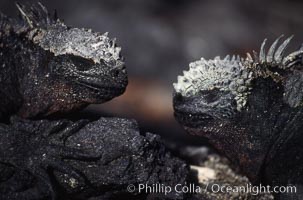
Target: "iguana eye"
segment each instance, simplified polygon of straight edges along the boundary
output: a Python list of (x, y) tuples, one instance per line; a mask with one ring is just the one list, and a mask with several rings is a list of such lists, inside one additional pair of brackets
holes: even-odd
[(78, 56), (71, 56), (70, 58), (76, 68), (80, 71), (86, 71), (90, 69), (94, 66), (94, 62), (91, 60), (86, 59)]
[(219, 91), (215, 89), (214, 90), (204, 91), (199, 92), (202, 94), (203, 98), (207, 103), (211, 103), (216, 101), (220, 98), (220, 94), (219, 96), (218, 93)]

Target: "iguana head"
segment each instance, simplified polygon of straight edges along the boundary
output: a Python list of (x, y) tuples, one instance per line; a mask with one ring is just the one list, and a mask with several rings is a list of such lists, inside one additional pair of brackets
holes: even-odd
[(210, 60), (203, 59), (189, 64), (189, 71), (184, 71), (184, 76), (178, 76), (178, 82), (174, 84), (173, 104), (176, 118), (185, 128), (189, 133), (205, 136), (218, 149), (229, 157), (247, 171), (248, 176), (255, 178), (265, 158), (267, 152), (275, 139), (286, 126), (286, 121), (292, 118), (291, 114), (294, 110), (298, 110), (302, 104), (303, 75), (302, 70), (302, 60), (303, 50), (301, 49), (292, 53), (287, 56), (282, 55), (292, 37), (288, 38), (277, 48), (280, 37), (273, 43), (266, 54), (265, 49), (266, 40), (262, 43), (259, 55), (255, 52), (252, 57), (249, 53), (245, 59), (238, 56), (228, 56), (223, 59), (217, 57)]
[[(20, 64), (29, 66), (28, 74), (21, 82), (21, 89), (26, 88), (22, 91), (25, 104), (21, 109), (21, 115), (25, 116), (36, 115), (38, 109), (41, 114), (51, 114), (59, 111), (63, 112), (78, 108), (91, 103), (102, 103), (122, 94), (127, 86), (127, 75), (124, 61), (120, 54), (121, 48), (116, 45), (115, 39), (110, 39), (107, 33), (102, 34), (86, 29), (73, 28), (67, 26), (55, 16), (51, 18), (45, 7), (42, 4), (38, 3), (30, 8), (17, 4), (22, 19), (17, 31), (21, 37), (26, 38), (32, 46), (29, 59)], [(48, 104), (46, 108), (33, 108), (44, 104)], [(40, 97), (34, 98), (32, 93)]]
[[(221, 119), (223, 120), (232, 117), (236, 112), (241, 110), (246, 104), (246, 100), (251, 86), (252, 72), (245, 68), (241, 58), (233, 56), (231, 59), (230, 56), (226, 56), (223, 60), (218, 57), (211, 60), (206, 60), (202, 58), (198, 61), (189, 64), (190, 69), (184, 72), (184, 76), (178, 76), (178, 82), (174, 84), (175, 91), (174, 96), (174, 106), (177, 120), (179, 116), (186, 121), (183, 122), (190, 124), (192, 121), (194, 126), (198, 124), (205, 125), (203, 124), (214, 120)], [(189, 118), (185, 120), (184, 115)]]

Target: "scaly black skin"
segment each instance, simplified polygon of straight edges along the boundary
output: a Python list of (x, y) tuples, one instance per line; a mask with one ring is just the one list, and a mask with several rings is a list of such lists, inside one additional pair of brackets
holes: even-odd
[[(242, 81), (237, 81), (240, 85), (242, 84), (249, 89), (249, 94), (245, 100), (246, 104), (241, 109), (238, 109), (236, 100), (234, 98), (232, 89), (223, 91), (219, 87), (225, 88), (224, 84), (219, 85), (207, 90), (202, 90), (196, 89), (194, 94), (185, 96), (181, 86), (176, 83), (173, 101), (176, 119), (184, 127), (187, 132), (208, 138), (210, 143), (220, 152), (228, 157), (236, 167), (240, 167), (243, 173), (251, 179), (255, 184), (262, 183), (274, 186), (281, 186), (293, 185), (297, 186), (297, 193), (287, 193), (275, 194), (275, 199), (300, 199), (303, 193), (302, 189), (303, 179), (303, 97), (303, 61), (302, 57), (303, 53), (302, 48), (287, 57), (278, 56), (272, 61), (274, 51), (270, 51), (266, 59), (264, 51), (265, 40), (261, 48), (260, 57), (255, 56), (254, 61), (249, 54), (248, 59), (237, 59), (242, 64), (238, 65), (241, 72), (246, 71), (252, 72), (252, 79), (249, 85)], [(239, 76), (225, 76), (223, 72), (219, 78), (229, 77), (232, 82), (242, 78)], [(219, 70), (225, 65), (219, 65), (212, 70)], [(234, 65), (234, 63), (227, 59), (228, 64)], [(207, 84), (215, 82), (212, 80), (209, 82), (203, 82)], [(270, 49), (275, 50), (275, 45)], [(284, 58), (282, 63), (280, 57)], [(201, 75), (199, 79), (204, 80)], [(199, 87), (203, 87), (202, 83)]]
[[(44, 120), (31, 121), (18, 118), (12, 118), (11, 125), (0, 125), (0, 157), (2, 173), (0, 175), (0, 199), (7, 199), (77, 199), (86, 199), (99, 196), (95, 199), (145, 199), (149, 194), (136, 191), (132, 193), (127, 192), (127, 185), (132, 184), (137, 185), (141, 183), (150, 185), (160, 183), (171, 186), (178, 184), (184, 184), (188, 173), (188, 167), (183, 161), (170, 155), (158, 137), (147, 132), (144, 136), (139, 133), (137, 123), (133, 120), (114, 118), (100, 118), (99, 120), (90, 122), (86, 120), (82, 120), (74, 122), (67, 120), (58, 120), (54, 121)], [(183, 198), (183, 194), (172, 193), (164, 198), (169, 199)], [(163, 198), (162, 194), (152, 194)]]
[[(33, 199), (39, 197), (38, 199), (42, 199), (48, 197), (56, 198), (56, 194), (49, 174), (49, 170), (56, 170), (82, 181), (84, 180), (79, 173), (64, 161), (64, 159), (87, 160), (95, 160), (99, 156), (86, 153), (83, 149), (65, 147), (64, 142), (68, 137), (71, 134), (75, 132), (88, 123), (88, 120), (81, 120), (75, 123), (65, 120), (51, 122), (47, 123), (40, 120), (31, 122), (22, 120), (15, 117), (11, 121), (11, 125), (1, 124), (0, 129), (1, 140), (0, 141), (0, 160), (3, 168), (5, 167), (8, 171), (12, 171), (13, 178), (16, 179), (15, 173), (22, 177), (27, 177), (27, 172), (28, 173), (35, 178), (28, 178), (32, 183), (27, 185), (33, 185), (37, 187), (27, 189), (27, 187), (19, 186), (21, 181), (8, 179), (8, 183), (11, 183), (11, 187), (7, 186), (9, 191), (0, 191), (4, 193), (7, 199)], [(17, 193), (18, 189), (25, 190), (25, 191)]]
[(91, 103), (102, 103), (122, 94), (126, 88), (127, 82), (127, 76), (123, 60), (119, 53), (121, 49), (115, 45), (115, 40), (111, 40), (104, 34), (95, 33), (90, 30), (67, 27), (56, 16), (51, 17), (44, 6), (39, 3), (29, 7), (25, 7), (19, 4), (17, 6), (20, 12), (20, 19), (11, 19), (0, 13), (0, 94), (1, 98), (0, 105), (0, 121), (8, 121), (9, 117), (16, 114), (24, 118), (31, 118), (48, 116), (52, 114), (60, 113), (64, 113), (80, 109)]

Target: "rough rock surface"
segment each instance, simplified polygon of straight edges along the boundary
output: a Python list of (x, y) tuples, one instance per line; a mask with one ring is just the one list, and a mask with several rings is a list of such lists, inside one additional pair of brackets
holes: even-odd
[[(270, 193), (262, 192), (258, 193), (253, 191), (248, 191), (240, 190), (240, 188), (245, 188), (253, 186), (249, 179), (238, 172), (240, 171), (233, 170), (230, 166), (229, 161), (222, 157), (212, 154), (214, 155), (209, 155), (202, 165), (198, 166), (191, 166), (192, 171), (196, 172), (198, 178), (198, 182), (201, 188), (205, 189), (201, 193), (194, 195), (193, 199), (218, 200), (237, 200), (241, 199), (250, 200), (273, 200), (274, 198)], [(223, 188), (223, 187), (228, 186), (235, 190), (232, 192), (217, 192), (219, 186)]]
[[(274, 199), (273, 195), (267, 192), (262, 191), (257, 193), (255, 192), (257, 188), (253, 190), (244, 190), (243, 187), (248, 187), (252, 188), (252, 184), (247, 177), (242, 174), (238, 167), (232, 165), (229, 160), (224, 157), (225, 156), (220, 155), (211, 148), (206, 146), (183, 146), (185, 145), (173, 146), (169, 145), (172, 151), (188, 163), (190, 163), (190, 182), (200, 186), (201, 192), (193, 194), (189, 199), (193, 200), (197, 200), (201, 199), (206, 200), (236, 200), (240, 199), (244, 200), (267, 200)], [(224, 189), (227, 186), (235, 190), (232, 192), (225, 192), (217, 191), (219, 186)]]

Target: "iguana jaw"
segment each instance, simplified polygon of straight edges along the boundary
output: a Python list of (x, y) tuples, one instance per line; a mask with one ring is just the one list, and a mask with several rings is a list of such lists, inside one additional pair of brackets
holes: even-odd
[(84, 87), (90, 90), (95, 91), (95, 93), (106, 94), (112, 94), (116, 96), (121, 95), (125, 90), (128, 83), (127, 73), (126, 72), (124, 63), (121, 62), (120, 64), (114, 67), (105, 75), (94, 72), (90, 73), (86, 73), (78, 72), (77, 75), (78, 76), (75, 80), (76, 85), (84, 86)]

